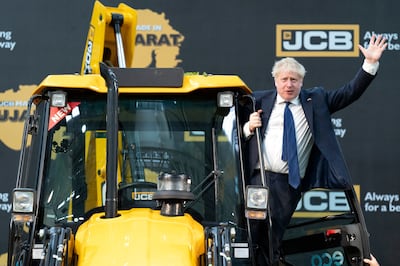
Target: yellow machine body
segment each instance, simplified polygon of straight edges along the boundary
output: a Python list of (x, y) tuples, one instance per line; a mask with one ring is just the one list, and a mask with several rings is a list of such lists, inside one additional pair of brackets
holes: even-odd
[(95, 1), (89, 28), (84, 55), (82, 62), (81, 74), (100, 74), (99, 62), (106, 62), (110, 65), (114, 66), (118, 65), (117, 49), (115, 43), (115, 35), (113, 27), (109, 27), (112, 22), (112, 18), (113, 14), (119, 14), (123, 16), (123, 27), (121, 27), (121, 35), (124, 36), (123, 42), (125, 59), (126, 59), (126, 67), (132, 66), (134, 53), (137, 18), (136, 10), (122, 3), (117, 6), (119, 7), (111, 7), (105, 6), (98, 1)]
[(75, 238), (75, 251), (78, 257), (77, 265), (142, 265), (140, 266), (153, 265), (174, 266), (199, 265), (199, 256), (204, 253), (204, 231), (202, 226), (194, 220), (187, 213), (183, 216), (171, 217), (162, 216), (159, 211), (143, 208), (126, 211), (120, 211), (120, 216), (112, 219), (102, 219), (102, 213), (95, 214), (79, 228)]
[[(52, 109), (58, 120), (50, 127), (44, 127), (44, 138), (52, 131), (56, 132), (53, 137), (50, 164), (55, 160), (66, 167), (62, 168), (58, 165), (48, 169), (55, 177), (49, 177), (49, 181), (38, 184), (52, 187), (43, 189), (41, 199), (47, 202), (38, 207), (44, 214), (41, 222), (53, 230), (59, 229), (59, 224), (73, 224), (72, 228), (68, 228), (63, 235), (50, 235), (60, 239), (59, 247), (64, 245), (64, 249), (59, 252), (44, 243), (49, 240), (45, 237), (38, 238), (37, 232), (31, 234), (37, 243), (32, 248), (32, 261), (50, 262), (65, 259), (61, 265), (106, 265), (175, 266), (204, 265), (207, 252), (206, 228), (186, 212), (182, 215), (162, 215), (159, 208), (147, 207), (118, 209), (116, 217), (105, 217), (107, 204), (106, 190), (108, 177), (106, 171), (108, 163), (107, 129), (84, 129), (85, 123), (75, 132), (68, 132), (69, 126), (67, 117), (79, 117), (80, 113), (74, 114), (72, 108), (89, 110), (85, 103), (87, 99), (103, 101), (109, 95), (109, 88), (99, 66), (104, 63), (110, 68), (129, 69), (132, 65), (134, 50), (137, 18), (135, 10), (122, 3), (116, 8), (102, 6), (101, 2), (95, 1), (80, 74), (58, 75), (49, 75), (41, 82), (33, 93), (37, 98), (38, 105), (48, 100), (54, 92), (63, 92), (67, 95), (66, 106), (48, 106), (48, 125), (52, 120)], [(134, 99), (148, 99), (155, 96), (170, 99), (174, 96), (191, 98), (208, 97), (217, 93), (238, 91), (244, 95), (252, 92), (239, 77), (232, 75), (184, 74), (183, 69), (179, 86), (156, 86), (134, 85), (127, 83), (118, 84), (118, 96)], [(123, 22), (120, 32), (123, 37), (125, 66), (119, 66), (118, 51), (111, 21), (115, 15), (123, 15)], [(115, 180), (116, 185), (121, 183), (122, 155), (122, 136), (123, 132), (119, 129), (117, 138), (118, 156), (117, 174)], [(156, 185), (158, 173), (145, 168), (143, 181)], [(74, 149), (85, 152), (78, 164), (83, 168), (76, 169), (70, 166), (76, 162), (68, 154), (73, 154)], [(205, 135), (188, 138), (188, 129), (182, 137), (182, 142), (198, 142), (199, 146), (204, 142)], [(78, 132), (83, 135), (76, 147), (71, 146), (74, 140), (71, 136)], [(21, 249), (11, 257), (10, 262), (19, 260), (25, 251)], [(63, 203), (52, 207), (47, 206), (57, 200)], [(56, 220), (55, 211), (65, 215)], [(131, 176), (133, 169), (122, 168)], [(74, 188), (72, 185), (76, 178), (80, 181)], [(41, 229), (39, 222), (32, 231)], [(218, 251), (215, 256), (215, 261), (220, 259)], [(132, 192), (132, 200), (138, 195)], [(150, 195), (149, 191), (144, 191), (145, 196)], [(14, 265), (29, 265), (19, 262)], [(71, 102), (75, 106), (70, 108)], [(63, 190), (65, 194), (58, 193)], [(196, 124), (191, 121), (186, 122)]]

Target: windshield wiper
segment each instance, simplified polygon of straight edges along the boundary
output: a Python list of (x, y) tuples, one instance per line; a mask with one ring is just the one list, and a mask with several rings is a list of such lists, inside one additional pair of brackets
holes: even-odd
[[(186, 210), (195, 204), (212, 185), (216, 182), (217, 178), (221, 177), (223, 175), (224, 171), (222, 170), (212, 170), (192, 191), (195, 196), (195, 199), (188, 204), (185, 208), (185, 210)], [(195, 192), (198, 190), (201, 189), (198, 193)], [(210, 178), (213, 177), (215, 178)], [(204, 187), (202, 186), (205, 185)]]

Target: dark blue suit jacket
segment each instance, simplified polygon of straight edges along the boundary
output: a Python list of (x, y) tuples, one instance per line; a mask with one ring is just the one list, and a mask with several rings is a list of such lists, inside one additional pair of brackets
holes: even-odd
[[(348, 188), (352, 185), (350, 175), (343, 155), (332, 126), (331, 119), (331, 114), (344, 108), (358, 99), (364, 92), (375, 77), (360, 69), (352, 80), (347, 84), (342, 87), (335, 90), (326, 90), (321, 87), (317, 87), (310, 89), (302, 89), (299, 96), (305, 115), (311, 130), (314, 141), (309, 161), (304, 179), (302, 181), (302, 190), (305, 191), (312, 188)], [(277, 94), (276, 90), (255, 91), (253, 96), (256, 98), (256, 110), (262, 109), (262, 127), (259, 132), (263, 138)], [(258, 161), (257, 142), (254, 136), (245, 142), (247, 142), (245, 146), (247, 156), (246, 167), (247, 173), (250, 178)]]

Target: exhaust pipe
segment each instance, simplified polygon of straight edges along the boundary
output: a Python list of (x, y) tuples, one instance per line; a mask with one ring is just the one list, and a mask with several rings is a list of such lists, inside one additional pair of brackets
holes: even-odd
[(118, 210), (117, 180), (118, 148), (118, 84), (116, 76), (112, 69), (107, 67), (104, 63), (100, 63), (100, 69), (102, 77), (105, 79), (108, 90), (107, 97), (107, 115), (106, 119), (107, 141), (106, 186), (105, 216), (105, 218), (113, 218), (118, 216), (117, 210)]

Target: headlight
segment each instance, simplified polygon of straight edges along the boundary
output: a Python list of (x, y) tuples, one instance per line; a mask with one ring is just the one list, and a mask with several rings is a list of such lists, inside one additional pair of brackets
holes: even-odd
[(55, 91), (50, 93), (50, 103), (52, 107), (65, 107), (67, 104), (67, 96), (66, 92), (62, 91)]
[(246, 189), (246, 205), (245, 214), (247, 218), (252, 219), (265, 219), (266, 217), (267, 210), (268, 206), (268, 189), (264, 187), (258, 186), (247, 186)]
[(229, 92), (222, 92), (218, 93), (218, 107), (227, 107), (229, 108), (233, 106), (233, 102), (234, 97), (233, 92), (227, 91)]
[(30, 189), (15, 189), (13, 192), (13, 213), (30, 214), (32, 214), (34, 210), (34, 199), (35, 195), (34, 190)]

